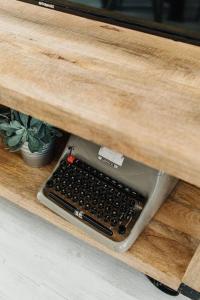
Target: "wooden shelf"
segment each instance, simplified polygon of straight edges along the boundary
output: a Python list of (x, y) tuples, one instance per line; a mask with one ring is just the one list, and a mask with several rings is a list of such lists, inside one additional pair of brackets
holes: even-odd
[[(65, 130), (97, 143), (102, 144), (119, 151), (132, 158), (173, 175), (200, 187), (200, 141), (199, 137), (200, 127), (199, 117), (200, 113), (200, 51), (198, 47), (131, 30), (61, 13), (13, 0), (0, 0), (0, 34), (1, 40), (0, 63), (0, 103), (37, 117)], [(200, 293), (199, 279), (200, 261), (200, 189), (181, 181), (130, 250), (123, 254), (115, 253), (93, 240), (84, 233), (40, 204), (35, 197), (42, 183), (52, 170), (54, 163), (46, 168), (32, 169), (24, 164), (19, 155), (0, 149), (0, 195), (65, 230), (69, 233), (144, 273), (175, 289), (182, 283)]]
[(0, 63), (0, 102), (4, 104), (32, 115), (82, 137), (118, 150), (128, 156), (196, 185), (200, 187), (200, 140), (199, 136), (200, 128), (199, 116), (200, 112), (200, 51), (199, 47), (123, 28), (54, 11), (13, 0), (0, 0), (0, 32), (1, 40)]
[(175, 289), (178, 289), (187, 268), (192, 259), (199, 244), (200, 234), (200, 189), (180, 181), (176, 189), (161, 208), (155, 217), (130, 250), (122, 255), (109, 250), (89, 237), (84, 233), (46, 208), (38, 202), (36, 198), (37, 192), (45, 179), (53, 169), (55, 162), (47, 167), (39, 169), (34, 169), (24, 164), (20, 156), (16, 154), (7, 152), (6, 150), (0, 149), (0, 195), (16, 204), (48, 221), (65, 230), (69, 233), (131, 266), (144, 273), (145, 273)]

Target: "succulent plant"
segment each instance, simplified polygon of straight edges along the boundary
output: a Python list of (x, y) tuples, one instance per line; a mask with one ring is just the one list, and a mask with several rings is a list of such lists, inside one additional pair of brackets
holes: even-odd
[(56, 137), (60, 137), (61, 135), (60, 131), (48, 124), (44, 122), (22, 113), (12, 110), (11, 111), (11, 119), (9, 120), (8, 118), (0, 119), (0, 132), (4, 139), (5, 145), (12, 151), (18, 151), (27, 141), (29, 150), (33, 153), (36, 152), (42, 152), (44, 146), (54, 141)]

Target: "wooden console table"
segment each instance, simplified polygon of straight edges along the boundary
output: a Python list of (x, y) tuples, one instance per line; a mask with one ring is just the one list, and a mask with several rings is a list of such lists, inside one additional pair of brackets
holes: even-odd
[(62, 228), (68, 232), (115, 257), (127, 264), (194, 299), (200, 299), (200, 188), (200, 95), (200, 51), (199, 47), (178, 42), (107, 24), (57, 12), (12, 0), (1, 0), (0, 7), (0, 103), (29, 114), (46, 121), (67, 131), (117, 150), (134, 159), (178, 177), (182, 179), (176, 189), (163, 205), (152, 221), (129, 251), (123, 254), (114, 253), (90, 238), (78, 229), (38, 203), (36, 199), (36, 194), (41, 184), (51, 171), (55, 162), (50, 166), (38, 170), (32, 169), (25, 165), (19, 156), (0, 149), (0, 195)]

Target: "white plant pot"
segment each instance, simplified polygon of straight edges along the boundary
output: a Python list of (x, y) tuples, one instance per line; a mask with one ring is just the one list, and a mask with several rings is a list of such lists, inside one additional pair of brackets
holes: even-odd
[(40, 154), (39, 152), (31, 153), (28, 147), (28, 143), (27, 142), (22, 146), (21, 150), (21, 154), (23, 159), (29, 166), (37, 168), (40, 167), (44, 166), (48, 164), (52, 161), (54, 153), (54, 142), (48, 144), (44, 146), (42, 151)]

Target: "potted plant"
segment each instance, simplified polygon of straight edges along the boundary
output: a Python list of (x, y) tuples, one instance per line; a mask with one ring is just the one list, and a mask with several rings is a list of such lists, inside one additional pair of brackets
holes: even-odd
[(61, 133), (57, 129), (46, 123), (32, 117), (16, 111), (11, 110), (11, 115), (10, 119), (6, 117), (2, 120), (0, 118), (0, 132), (3, 137), (4, 144), (12, 151), (16, 151), (20, 150), (23, 158), (25, 162), (29, 165), (33, 167), (40, 167), (50, 163), (53, 157), (54, 146), (56, 137), (60, 137)]
[[(9, 120), (10, 118), (10, 110), (9, 108), (2, 105), (0, 105), (0, 122), (4, 121), (5, 119)], [(3, 140), (1, 134), (0, 137), (0, 148), (3, 144)]]

